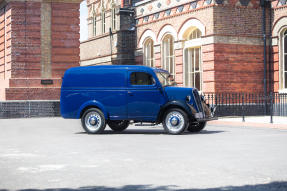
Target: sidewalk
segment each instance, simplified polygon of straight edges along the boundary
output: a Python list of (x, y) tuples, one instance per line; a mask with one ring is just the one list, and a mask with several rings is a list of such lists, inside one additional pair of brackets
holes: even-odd
[(220, 118), (217, 120), (208, 122), (209, 125), (218, 126), (234, 126), (253, 127), (265, 127), (272, 128), (287, 129), (287, 117), (285, 117), (273, 116), (273, 123), (270, 123), (270, 116), (247, 116), (249, 117), (245, 117), (245, 122), (243, 122), (242, 117), (224, 117)]

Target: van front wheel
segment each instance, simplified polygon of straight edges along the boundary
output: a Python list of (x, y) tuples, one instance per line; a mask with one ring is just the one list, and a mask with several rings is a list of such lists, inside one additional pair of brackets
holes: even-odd
[(91, 108), (91, 109), (86, 110), (83, 115), (81, 119), (82, 125), (85, 131), (90, 134), (99, 134), (103, 132), (106, 126), (106, 123), (104, 115), (99, 109), (95, 108)]
[(166, 132), (170, 134), (181, 134), (185, 130), (188, 125), (188, 117), (186, 113), (182, 110), (178, 108), (171, 108), (173, 109), (169, 109), (165, 114), (165, 116), (163, 120), (163, 126)]
[(205, 128), (207, 122), (198, 122), (200, 123), (190, 125), (187, 130), (190, 132), (199, 132), (203, 129)]
[(114, 131), (119, 132), (124, 131), (129, 125), (129, 121), (123, 120), (119, 121), (121, 120), (110, 120), (112, 121), (108, 121), (108, 124), (110, 128)]

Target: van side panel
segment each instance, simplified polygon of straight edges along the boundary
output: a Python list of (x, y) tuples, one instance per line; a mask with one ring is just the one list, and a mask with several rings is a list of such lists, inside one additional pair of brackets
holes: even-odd
[[(123, 119), (127, 117), (127, 92), (126, 85), (127, 81), (126, 79), (127, 75), (125, 70), (109, 69), (96, 69), (91, 67), (88, 71), (87, 68), (81, 68), (71, 69), (66, 72), (63, 81), (61, 92), (61, 113), (64, 118), (79, 118), (82, 109), (91, 106), (95, 106), (104, 111), (102, 112), (106, 113), (106, 117), (112, 119)], [(90, 105), (86, 103), (92, 103)]]

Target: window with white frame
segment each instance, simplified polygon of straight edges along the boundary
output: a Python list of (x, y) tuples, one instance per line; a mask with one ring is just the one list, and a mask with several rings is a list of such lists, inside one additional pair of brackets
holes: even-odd
[(202, 34), (200, 30), (199, 29), (196, 29), (192, 30), (188, 37), (188, 47), (185, 48), (184, 57), (184, 85), (188, 87), (194, 87), (198, 89), (200, 91), (202, 91), (202, 70), (201, 47), (197, 45), (195, 45), (194, 40), (198, 40), (201, 36)]
[(103, 34), (107, 31), (105, 30), (106, 28), (106, 20), (105, 15), (105, 11), (103, 8), (101, 15), (102, 29), (102, 34)]
[(194, 87), (198, 89), (200, 92), (202, 89), (202, 75), (201, 56), (201, 48), (199, 47), (195, 47), (193, 48), (189, 48), (185, 50), (185, 76), (184, 83), (185, 81), (185, 86), (190, 87)]
[(280, 68), (282, 72), (281, 73), (281, 88), (283, 89), (287, 89), (287, 30), (286, 28), (282, 35), (282, 47), (281, 49), (283, 54), (282, 55), (282, 60), (281, 58), (282, 62), (280, 63), (282, 63)]
[(164, 69), (169, 71), (171, 75), (175, 76), (175, 71), (174, 54), (174, 41), (172, 35), (169, 34), (165, 36), (162, 41), (162, 61), (163, 67)]
[(143, 47), (143, 61), (144, 65), (152, 67), (154, 67), (154, 45), (153, 40), (149, 38), (149, 39), (146, 40)]
[(116, 30), (116, 9), (114, 6), (112, 9), (112, 13), (111, 26), (112, 30)]
[(97, 21), (96, 20), (97, 18), (95, 14), (93, 17), (93, 36), (96, 36), (96, 27), (97, 27), (96, 23)]

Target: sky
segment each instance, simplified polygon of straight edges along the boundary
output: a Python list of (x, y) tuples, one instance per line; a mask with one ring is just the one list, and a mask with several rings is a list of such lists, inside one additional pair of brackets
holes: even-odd
[(83, 41), (88, 39), (88, 27), (87, 23), (88, 11), (86, 4), (86, 1), (83, 1), (80, 5), (80, 41)]

